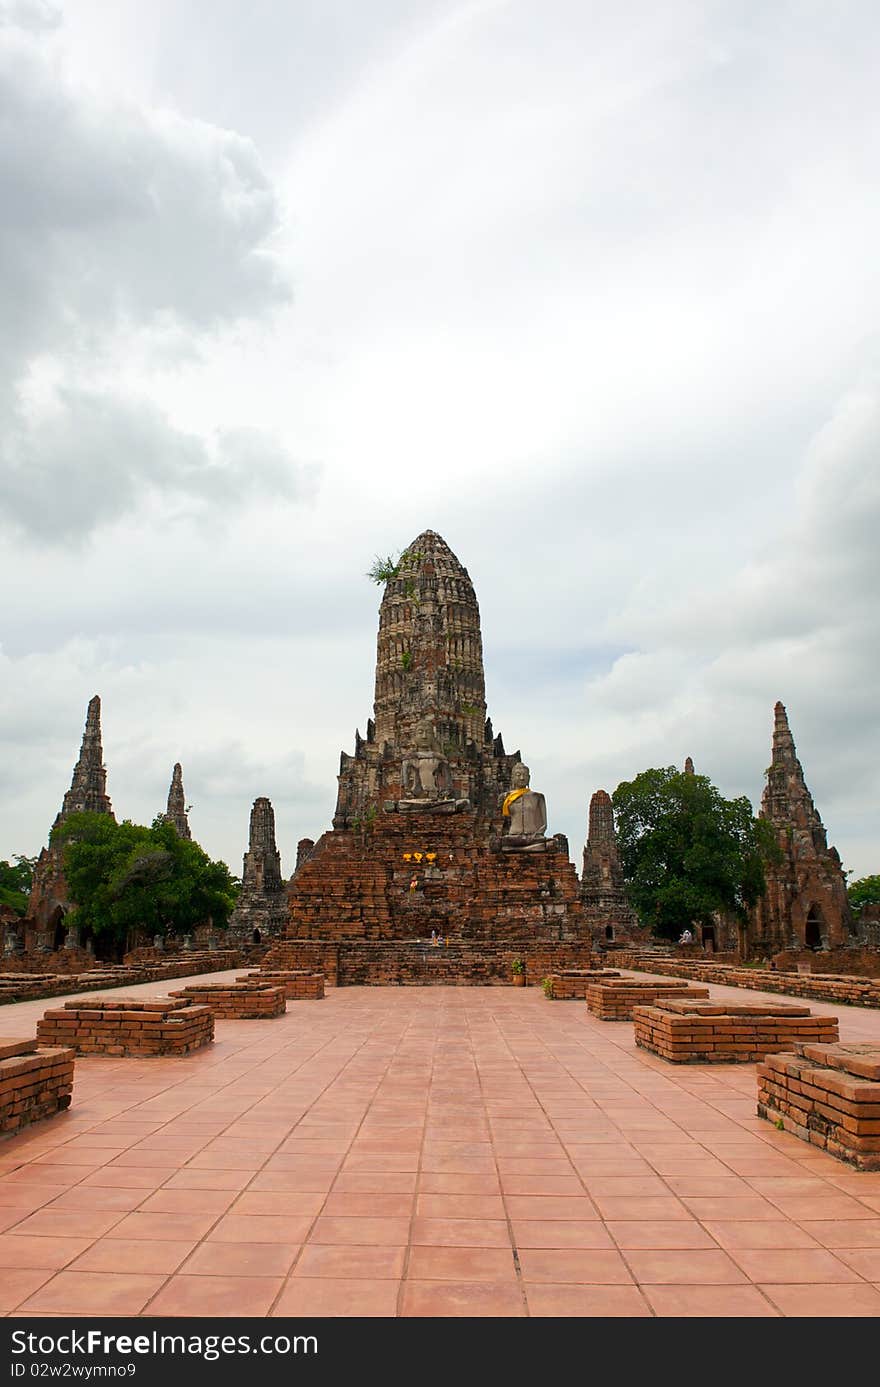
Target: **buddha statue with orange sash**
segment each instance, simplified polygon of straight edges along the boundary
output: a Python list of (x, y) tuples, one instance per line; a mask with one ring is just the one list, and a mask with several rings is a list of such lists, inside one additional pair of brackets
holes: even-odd
[(513, 767), (511, 779), (512, 789), (505, 797), (502, 806), (502, 817), (505, 823), (505, 830), (500, 843), (502, 850), (543, 851), (548, 845), (545, 836), (547, 821), (546, 805), (544, 795), (533, 791), (529, 788), (530, 776), (529, 768), (520, 762)]

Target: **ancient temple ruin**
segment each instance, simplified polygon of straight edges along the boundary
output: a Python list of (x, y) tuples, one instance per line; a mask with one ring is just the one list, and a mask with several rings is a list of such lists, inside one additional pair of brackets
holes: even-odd
[(167, 807), (164, 817), (166, 821), (172, 824), (181, 839), (191, 840), (192, 836), (188, 821), (186, 801), (182, 778), (182, 769), (180, 763), (176, 763), (173, 768), (173, 772), (167, 802)]
[(604, 790), (597, 790), (592, 796), (589, 807), (588, 833), (583, 855), (583, 867), (581, 881), (581, 896), (586, 918), (591, 928), (594, 942), (607, 945), (633, 942), (650, 938), (650, 931), (640, 924), (636, 913), (627, 899), (618, 848), (611, 796)]
[(513, 960), (522, 958), (529, 980), (537, 980), (556, 966), (583, 960), (591, 947), (576, 876), (563, 836), (547, 836), (545, 798), (533, 788), (519, 752), (508, 753), (487, 716), (479, 609), (470, 576), (440, 536), (429, 529), (413, 541), (387, 576), (379, 614), (374, 712), (363, 737), (356, 731), (354, 754), (342, 753), (333, 828), (319, 839), (290, 882), (286, 956), (292, 965), (318, 966), (340, 983), (509, 982)]
[[(63, 845), (51, 843), (40, 852), (35, 870), (25, 923), (26, 948), (47, 951), (61, 947), (62, 942), (73, 948), (78, 942), (73, 933), (68, 935), (62, 922), (71, 905), (63, 871)], [(53, 831), (74, 814), (82, 812), (104, 813), (113, 817), (112, 804), (106, 792), (106, 769), (103, 763), (100, 698), (96, 695), (89, 702), (79, 758), (74, 768), (70, 787), (64, 796), (62, 806), (53, 824)]]
[(806, 785), (783, 703), (776, 702), (771, 761), (759, 815), (773, 825), (782, 860), (767, 868), (767, 891), (756, 907), (748, 928), (749, 947), (768, 953), (787, 948), (831, 949), (847, 942), (852, 924), (845, 877), (837, 850), (827, 845), (825, 828)]
[(260, 943), (281, 935), (287, 923), (287, 902), (285, 884), (282, 874), (280, 854), (276, 845), (274, 810), (269, 798), (261, 797), (254, 801), (250, 817), (248, 850), (244, 853), (241, 890), (227, 929), (227, 939), (243, 942)]

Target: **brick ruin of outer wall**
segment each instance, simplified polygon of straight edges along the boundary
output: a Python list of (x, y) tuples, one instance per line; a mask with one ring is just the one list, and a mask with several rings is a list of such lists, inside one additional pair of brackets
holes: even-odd
[(0, 1132), (12, 1133), (65, 1109), (70, 1105), (74, 1074), (74, 1051), (66, 1047), (40, 1046), (32, 1049), (28, 1045), (26, 1053), (8, 1056), (0, 1060)]
[(621, 968), (702, 982), (829, 1001), (847, 1005), (880, 1007), (880, 987), (877, 980), (856, 976), (837, 980), (827, 979), (819, 975), (783, 973), (768, 970), (744, 969), (717, 964), (695, 964), (673, 960), (654, 959), (623, 951), (607, 954), (608, 961)]

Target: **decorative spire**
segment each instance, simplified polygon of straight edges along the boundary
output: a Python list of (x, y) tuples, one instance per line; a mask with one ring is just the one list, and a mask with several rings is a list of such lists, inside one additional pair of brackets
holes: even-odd
[(191, 840), (192, 836), (188, 821), (185, 795), (182, 778), (182, 771), (180, 763), (176, 763), (174, 767), (168, 797), (165, 819), (173, 825), (178, 835), (182, 839)]
[(280, 853), (276, 847), (274, 810), (270, 800), (264, 796), (254, 801), (250, 817), (249, 834), (249, 847), (243, 859), (242, 894), (249, 890), (273, 892), (283, 888)]
[(606, 790), (596, 790), (591, 799), (589, 809), (588, 845), (594, 849), (601, 844), (616, 844), (616, 838), (614, 824), (612, 800)]
[(750, 928), (750, 938), (764, 953), (788, 946), (817, 948), (840, 946), (848, 936), (851, 917), (846, 891), (846, 879), (836, 849), (828, 847), (825, 828), (807, 787), (783, 703), (775, 703), (771, 761), (761, 801), (760, 816), (773, 826), (780, 858), (766, 867), (767, 890), (755, 907)]
[(432, 719), (439, 742), (464, 747), (469, 740), (481, 746), (486, 736), (486, 705), (479, 607), (469, 575), (443, 539), (432, 530), (426, 530), (410, 543), (402, 555), (396, 574), (387, 581), (380, 608), (375, 693), (375, 740), (381, 747), (386, 741), (399, 748), (411, 747), (417, 726), (426, 716)]
[(269, 798), (261, 797), (254, 801), (250, 817), (248, 851), (244, 854), (241, 889), (229, 925), (229, 937), (257, 943), (278, 935), (283, 931), (287, 918), (286, 892), (281, 870), (281, 857), (276, 845), (274, 811)]
[(771, 760), (761, 804), (761, 816), (780, 826), (794, 825), (809, 830), (817, 849), (824, 850), (826, 845), (825, 830), (806, 784), (784, 705), (778, 701), (775, 705)]
[(684, 766), (684, 774), (692, 776), (695, 774), (694, 762), (690, 756), (687, 755)]
[(66, 792), (57, 822), (63, 821), (72, 814), (82, 812), (112, 813), (112, 806), (106, 791), (106, 770), (103, 764), (100, 715), (101, 711), (100, 698), (96, 695), (89, 701), (85, 728), (79, 758), (74, 769), (70, 789)]

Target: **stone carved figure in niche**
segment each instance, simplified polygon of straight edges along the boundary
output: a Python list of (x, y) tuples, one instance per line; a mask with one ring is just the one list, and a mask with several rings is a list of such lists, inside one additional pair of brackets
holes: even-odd
[(402, 783), (405, 801), (417, 801), (436, 799), (446, 788), (446, 765), (435, 737), (433, 725), (429, 719), (422, 719), (416, 728), (414, 749), (404, 756), (402, 768)]
[(513, 768), (511, 780), (512, 790), (505, 796), (502, 807), (502, 816), (505, 820), (506, 830), (501, 840), (501, 848), (506, 851), (541, 851), (549, 847), (545, 835), (547, 824), (546, 803), (543, 795), (530, 789), (530, 772), (528, 767), (518, 762)]
[(404, 811), (437, 810), (452, 812), (469, 806), (469, 800), (454, 798), (451, 771), (436, 740), (433, 723), (429, 717), (419, 721), (415, 735), (415, 747), (404, 756), (402, 764), (402, 779), (403, 796), (396, 807)]
[(404, 797), (401, 801), (401, 809), (427, 809), (447, 799), (450, 788), (450, 771), (437, 743), (433, 724), (429, 717), (424, 717), (415, 729), (415, 746), (404, 758), (402, 780)]

